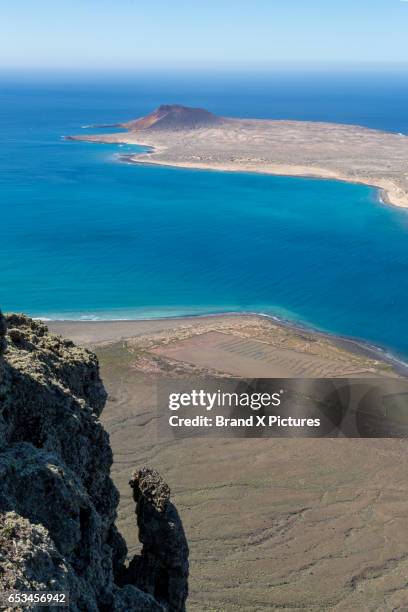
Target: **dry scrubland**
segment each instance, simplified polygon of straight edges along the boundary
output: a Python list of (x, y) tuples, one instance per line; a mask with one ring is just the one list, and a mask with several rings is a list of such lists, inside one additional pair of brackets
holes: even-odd
[[(103, 421), (110, 434), (114, 455), (113, 478), (120, 491), (119, 528), (126, 538), (132, 554), (139, 549), (134, 526), (134, 505), (128, 486), (129, 472), (134, 465), (147, 464), (159, 470), (172, 486), (173, 497), (181, 515), (189, 543), (191, 565), (189, 611), (250, 612), (269, 609), (360, 611), (407, 610), (408, 532), (405, 526), (408, 503), (407, 455), (405, 440), (215, 439), (164, 441), (157, 437), (155, 405), (156, 384), (160, 376), (181, 376), (192, 373), (238, 374), (244, 368), (269, 368), (271, 356), (285, 357), (290, 368), (303, 367), (305, 357), (315, 367), (316, 359), (324, 360), (340, 375), (395, 376), (391, 366), (376, 359), (324, 336), (291, 329), (258, 317), (244, 316), (227, 316), (157, 321), (80, 323), (52, 323), (51, 328), (95, 348), (100, 359), (102, 376), (109, 394), (108, 404), (103, 414)], [(236, 348), (228, 360), (210, 334), (224, 335), (224, 341)], [(246, 351), (248, 339), (264, 346), (256, 360), (251, 360)], [(205, 367), (204, 361), (212, 355), (212, 368)]]

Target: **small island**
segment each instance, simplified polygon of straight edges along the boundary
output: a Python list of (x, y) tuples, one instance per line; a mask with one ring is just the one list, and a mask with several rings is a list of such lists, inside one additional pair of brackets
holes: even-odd
[(178, 105), (162, 105), (147, 116), (116, 125), (128, 131), (109, 134), (81, 135), (69, 136), (68, 139), (109, 143), (123, 143), (149, 146), (149, 152), (128, 156), (127, 160), (136, 163), (145, 163), (214, 170), (254, 172), (277, 175), (311, 177), (367, 184), (380, 189), (382, 199), (385, 203), (408, 208), (408, 137), (402, 134), (392, 133), (351, 125), (317, 122), (281, 120), (243, 119), (218, 116), (206, 110)]

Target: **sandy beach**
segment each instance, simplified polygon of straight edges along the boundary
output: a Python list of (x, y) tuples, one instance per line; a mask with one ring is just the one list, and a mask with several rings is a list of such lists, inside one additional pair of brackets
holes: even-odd
[[(405, 367), (374, 348), (359, 342), (308, 330), (264, 316), (254, 315), (227, 314), (208, 316), (126, 321), (56, 321), (47, 323), (51, 331), (61, 334), (82, 345), (94, 347), (110, 345), (120, 342), (129, 344), (139, 353), (139, 362), (135, 361), (134, 366), (148, 371), (158, 359), (167, 362), (165, 369), (171, 370), (171, 363), (226, 375), (262, 377), (303, 377), (307, 378), (396, 376), (405, 373)], [(256, 348), (256, 358), (252, 354)]]
[(143, 154), (126, 156), (127, 161), (180, 167), (226, 171), (255, 172), (267, 174), (330, 179), (364, 184), (379, 188), (383, 202), (404, 208), (408, 207), (408, 136), (364, 128), (359, 126), (313, 122), (222, 118), (218, 123), (194, 127), (150, 127), (141, 129), (137, 121), (122, 124), (126, 132), (113, 134), (77, 135), (68, 138), (95, 142), (136, 144), (148, 147), (149, 151)]

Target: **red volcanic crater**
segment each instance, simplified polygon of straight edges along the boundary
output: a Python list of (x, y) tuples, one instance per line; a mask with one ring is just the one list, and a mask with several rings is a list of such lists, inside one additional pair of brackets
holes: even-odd
[(162, 105), (151, 113), (141, 118), (121, 124), (128, 129), (133, 131), (137, 130), (158, 129), (162, 130), (189, 129), (221, 124), (223, 119), (204, 109), (187, 107), (180, 105)]

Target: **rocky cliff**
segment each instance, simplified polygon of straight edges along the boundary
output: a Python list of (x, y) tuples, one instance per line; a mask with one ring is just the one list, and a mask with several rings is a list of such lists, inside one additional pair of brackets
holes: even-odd
[(107, 397), (99, 375), (97, 359), (91, 352), (77, 347), (71, 342), (50, 334), (43, 324), (21, 315), (4, 316), (0, 315), (0, 591), (21, 590), (68, 591), (71, 611), (184, 611), (187, 595), (188, 549), (181, 521), (170, 499), (170, 490), (155, 471), (144, 468), (135, 472), (130, 483), (135, 501), (140, 540), (143, 544), (142, 553), (126, 565), (127, 546), (115, 527), (118, 493), (110, 477), (112, 457), (108, 436), (98, 419)]

